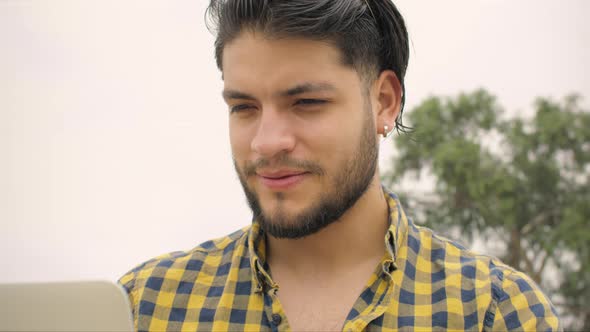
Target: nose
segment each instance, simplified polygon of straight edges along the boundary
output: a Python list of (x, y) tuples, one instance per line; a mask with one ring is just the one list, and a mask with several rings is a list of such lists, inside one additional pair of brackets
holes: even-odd
[(294, 149), (296, 141), (291, 128), (290, 121), (286, 112), (281, 112), (275, 109), (267, 108), (261, 112), (256, 133), (251, 143), (251, 149), (261, 157), (267, 158), (271, 158), (281, 153), (290, 152)]

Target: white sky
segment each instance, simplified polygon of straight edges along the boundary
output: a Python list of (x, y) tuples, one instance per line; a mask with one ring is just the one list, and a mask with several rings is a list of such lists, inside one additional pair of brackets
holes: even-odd
[[(233, 170), (228, 140), (226, 108), (220, 96), (222, 83), (213, 59), (213, 38), (202, 24), (206, 0), (180, 1), (0, 0), (0, 260), (2, 264), (0, 282), (96, 279), (115, 279), (138, 263), (164, 252), (191, 248), (206, 240), (226, 234), (250, 223), (250, 213)], [(590, 97), (590, 27), (585, 20), (590, 4), (587, 0), (536, 1), (476, 0), (428, 1), (402, 0), (396, 2), (406, 19), (412, 41), (412, 54), (407, 78), (408, 110), (429, 94), (454, 94), (483, 86), (496, 95), (508, 111), (530, 113), (530, 103), (536, 95), (559, 97), (574, 91)], [(393, 149), (389, 146), (382, 147), (382, 167)]]

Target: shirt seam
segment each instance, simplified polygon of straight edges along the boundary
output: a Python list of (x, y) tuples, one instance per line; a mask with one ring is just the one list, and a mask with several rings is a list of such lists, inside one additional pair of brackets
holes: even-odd
[[(495, 315), (501, 299), (498, 297), (501, 296), (494, 291), (494, 283), (501, 289), (504, 278), (504, 274), (502, 270), (499, 270), (499, 273), (496, 275), (492, 275), (491, 286), (491, 290), (492, 300), (489, 305), (484, 316), (484, 331), (488, 331), (487, 327), (491, 331), (493, 331), (495, 320)], [(494, 268), (499, 269), (496, 265)]]

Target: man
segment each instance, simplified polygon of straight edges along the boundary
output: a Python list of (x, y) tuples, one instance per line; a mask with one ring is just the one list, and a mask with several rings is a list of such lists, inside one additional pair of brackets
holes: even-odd
[(119, 280), (131, 297), (137, 330), (292, 330), (296, 331), (371, 330), (559, 330), (559, 321), (549, 300), (529, 278), (493, 258), (474, 253), (411, 223), (395, 195), (380, 186), (377, 159), (380, 136), (387, 136), (393, 128), (403, 129), (400, 118), (404, 103), (404, 76), (408, 61), (408, 37), (402, 17), (390, 0), (212, 0), (208, 11), (217, 29), (216, 58), (224, 80), (223, 96), (229, 108), (230, 139), (235, 166), (254, 216), (251, 225), (227, 237), (207, 242), (191, 250), (164, 255), (138, 266)]

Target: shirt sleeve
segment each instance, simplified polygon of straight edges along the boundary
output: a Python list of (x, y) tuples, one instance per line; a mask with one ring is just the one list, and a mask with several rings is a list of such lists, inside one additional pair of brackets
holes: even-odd
[(130, 304), (131, 310), (133, 316), (135, 329), (137, 330), (137, 299), (137, 292), (135, 288), (136, 276), (136, 269), (130, 271), (124, 275), (118, 280), (118, 284), (122, 286), (125, 291), (127, 292)]
[(486, 315), (485, 330), (494, 331), (564, 331), (554, 307), (546, 296), (535, 283), (529, 277), (522, 273), (506, 268), (501, 272), (496, 274), (496, 278), (492, 282), (492, 303)]
[(124, 289), (127, 292), (134, 320), (135, 329), (137, 330), (138, 325), (140, 301), (142, 296), (146, 281), (151, 275), (155, 267), (161, 262), (184, 254), (183, 252), (172, 252), (151, 259), (135, 267), (120, 278), (118, 282)]

